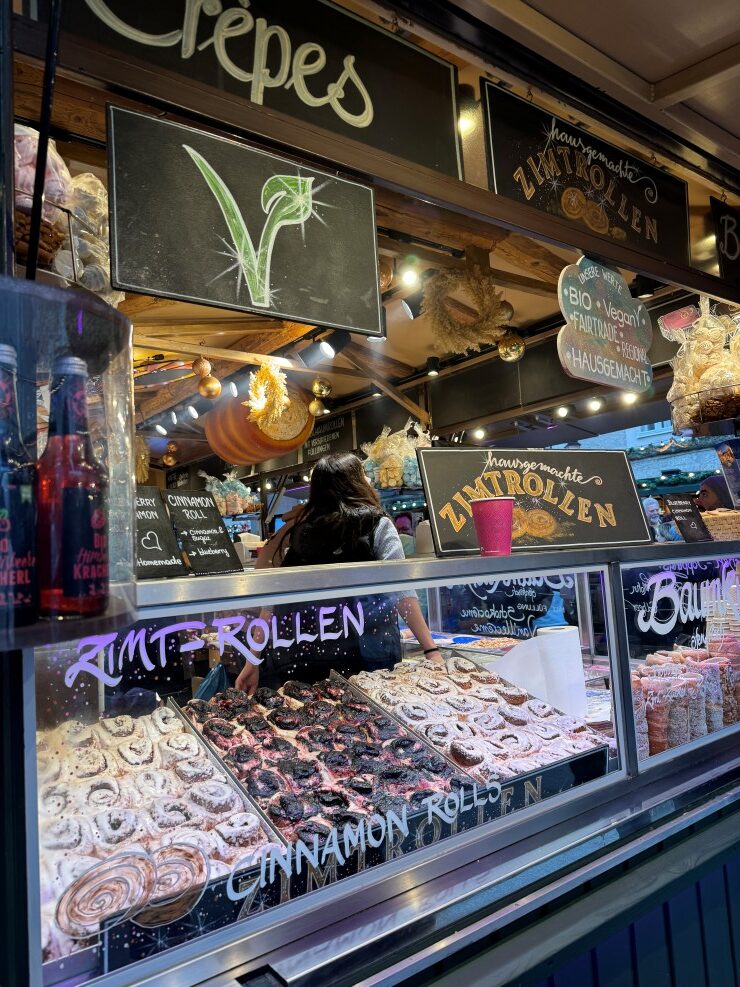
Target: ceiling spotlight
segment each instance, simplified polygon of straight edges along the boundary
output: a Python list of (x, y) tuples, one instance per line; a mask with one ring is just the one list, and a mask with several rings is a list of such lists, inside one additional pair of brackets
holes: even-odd
[(376, 390), (377, 391), (374, 391), (372, 396), (375, 398), (379, 398), (382, 397), (382, 393), (381, 392)]
[(170, 419), (173, 425), (176, 425), (178, 421), (176, 412), (174, 411), (170, 411), (169, 416), (170, 414)]
[(307, 367), (313, 367), (317, 365), (324, 359), (333, 359), (335, 355), (335, 351), (327, 340), (313, 342), (300, 353), (300, 358)]
[(435, 377), (439, 375), (440, 367), (440, 358), (431, 356), (433, 357), (428, 357), (426, 364), (426, 372), (428, 377)]
[(405, 321), (413, 320), (414, 314), (410, 306), (405, 299), (395, 298), (385, 304), (385, 310), (387, 318), (394, 321), (398, 320)]
[(238, 395), (238, 389), (236, 383), (233, 381), (229, 381), (229, 389), (232, 397), (236, 398)]
[(637, 402), (638, 398), (638, 394), (634, 392), (623, 392), (621, 398), (622, 402), (626, 405), (632, 405)]
[(269, 481), (268, 480), (265, 484), (265, 489), (269, 491), (270, 490), (272, 490), (272, 483)]
[(587, 406), (589, 411), (594, 412), (598, 412), (603, 406), (603, 401), (599, 398), (593, 398), (588, 401)]
[(199, 419), (199, 413), (193, 405), (188, 405), (187, 410), (188, 414), (194, 419)]
[(407, 264), (400, 269), (400, 278), (403, 285), (407, 287), (416, 287), (419, 283), (419, 274), (415, 266)]
[(420, 317), (423, 301), (423, 291), (420, 290), (412, 294), (408, 295), (404, 302), (411, 314), (411, 319)]
[(304, 482), (309, 482), (310, 478), (308, 474), (303, 474), (301, 478)]
[(569, 413), (569, 408), (563, 405), (556, 408), (554, 412), (555, 416), (561, 419), (563, 419), (567, 417)]
[(327, 351), (331, 350), (330, 358), (339, 353), (351, 343), (351, 334), (346, 330), (340, 329), (333, 332), (324, 340), (320, 344), (323, 353), (327, 356)]
[(637, 274), (630, 288), (632, 296), (644, 300), (652, 298), (656, 290), (662, 286), (662, 283), (653, 279)]
[(473, 434), (474, 439), (478, 440), (482, 440), (486, 438), (487, 433), (485, 429), (481, 427), (474, 429)]
[(165, 436), (169, 433), (167, 433), (167, 429), (160, 424), (157, 424), (154, 426), (156, 431), (161, 435)]

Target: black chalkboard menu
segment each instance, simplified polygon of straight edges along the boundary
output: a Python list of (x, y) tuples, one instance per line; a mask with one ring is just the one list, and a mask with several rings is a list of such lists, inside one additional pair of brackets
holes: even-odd
[(162, 496), (167, 506), (178, 539), (194, 575), (207, 575), (243, 572), (243, 567), (237, 555), (230, 537), (211, 494), (204, 491), (163, 491)]
[(353, 413), (349, 411), (323, 420), (316, 424), (312, 433), (304, 445), (303, 450), (303, 461), (308, 462), (329, 454), (351, 451), (354, 447)]
[(623, 451), (485, 449), (477, 448), (433, 448), (416, 450), (429, 511), (436, 555), (478, 554), (479, 547), (472, 515), (471, 500), (501, 496), (515, 496), (512, 550), (522, 550), (650, 543), (650, 536), (626, 455)]
[(686, 542), (698, 542), (713, 541), (712, 537), (703, 520), (692, 495), (688, 494), (668, 494), (664, 495), (665, 502), (681, 535)]
[(369, 186), (283, 158), (227, 138), (124, 109), (109, 106), (109, 185), (112, 282), (120, 289), (246, 311), (373, 335), (383, 334), (378, 277), (374, 195)]
[(158, 488), (149, 486), (138, 486), (136, 490), (136, 567), (138, 579), (185, 575), (186, 571), (171, 523)]

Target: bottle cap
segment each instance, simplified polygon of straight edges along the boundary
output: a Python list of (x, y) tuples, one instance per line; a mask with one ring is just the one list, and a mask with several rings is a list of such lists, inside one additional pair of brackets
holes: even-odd
[(7, 344), (0, 344), (0, 364), (13, 370), (17, 370), (17, 353), (15, 348)]
[(87, 376), (87, 364), (83, 360), (76, 357), (67, 355), (56, 359), (53, 364), (52, 371), (52, 376), (69, 375)]

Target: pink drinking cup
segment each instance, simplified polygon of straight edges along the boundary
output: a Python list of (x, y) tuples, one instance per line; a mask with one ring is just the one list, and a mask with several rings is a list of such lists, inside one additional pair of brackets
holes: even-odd
[(511, 497), (497, 497), (495, 498), (484, 498), (470, 501), (474, 522), (482, 556), (511, 556), (513, 513), (515, 498)]

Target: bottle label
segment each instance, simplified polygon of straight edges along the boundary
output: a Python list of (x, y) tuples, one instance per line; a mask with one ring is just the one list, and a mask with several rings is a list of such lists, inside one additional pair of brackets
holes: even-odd
[(106, 596), (108, 592), (108, 546), (107, 513), (103, 492), (77, 488), (64, 488), (63, 495), (62, 565), (63, 573), (63, 592), (65, 597), (76, 598), (92, 598)]
[(36, 562), (34, 550), (34, 534), (35, 526), (33, 484), (31, 477), (24, 483), (22, 478), (7, 476), (0, 478), (2, 489), (0, 500), (0, 610), (13, 610), (19, 618), (24, 610), (35, 609), (36, 591)]

